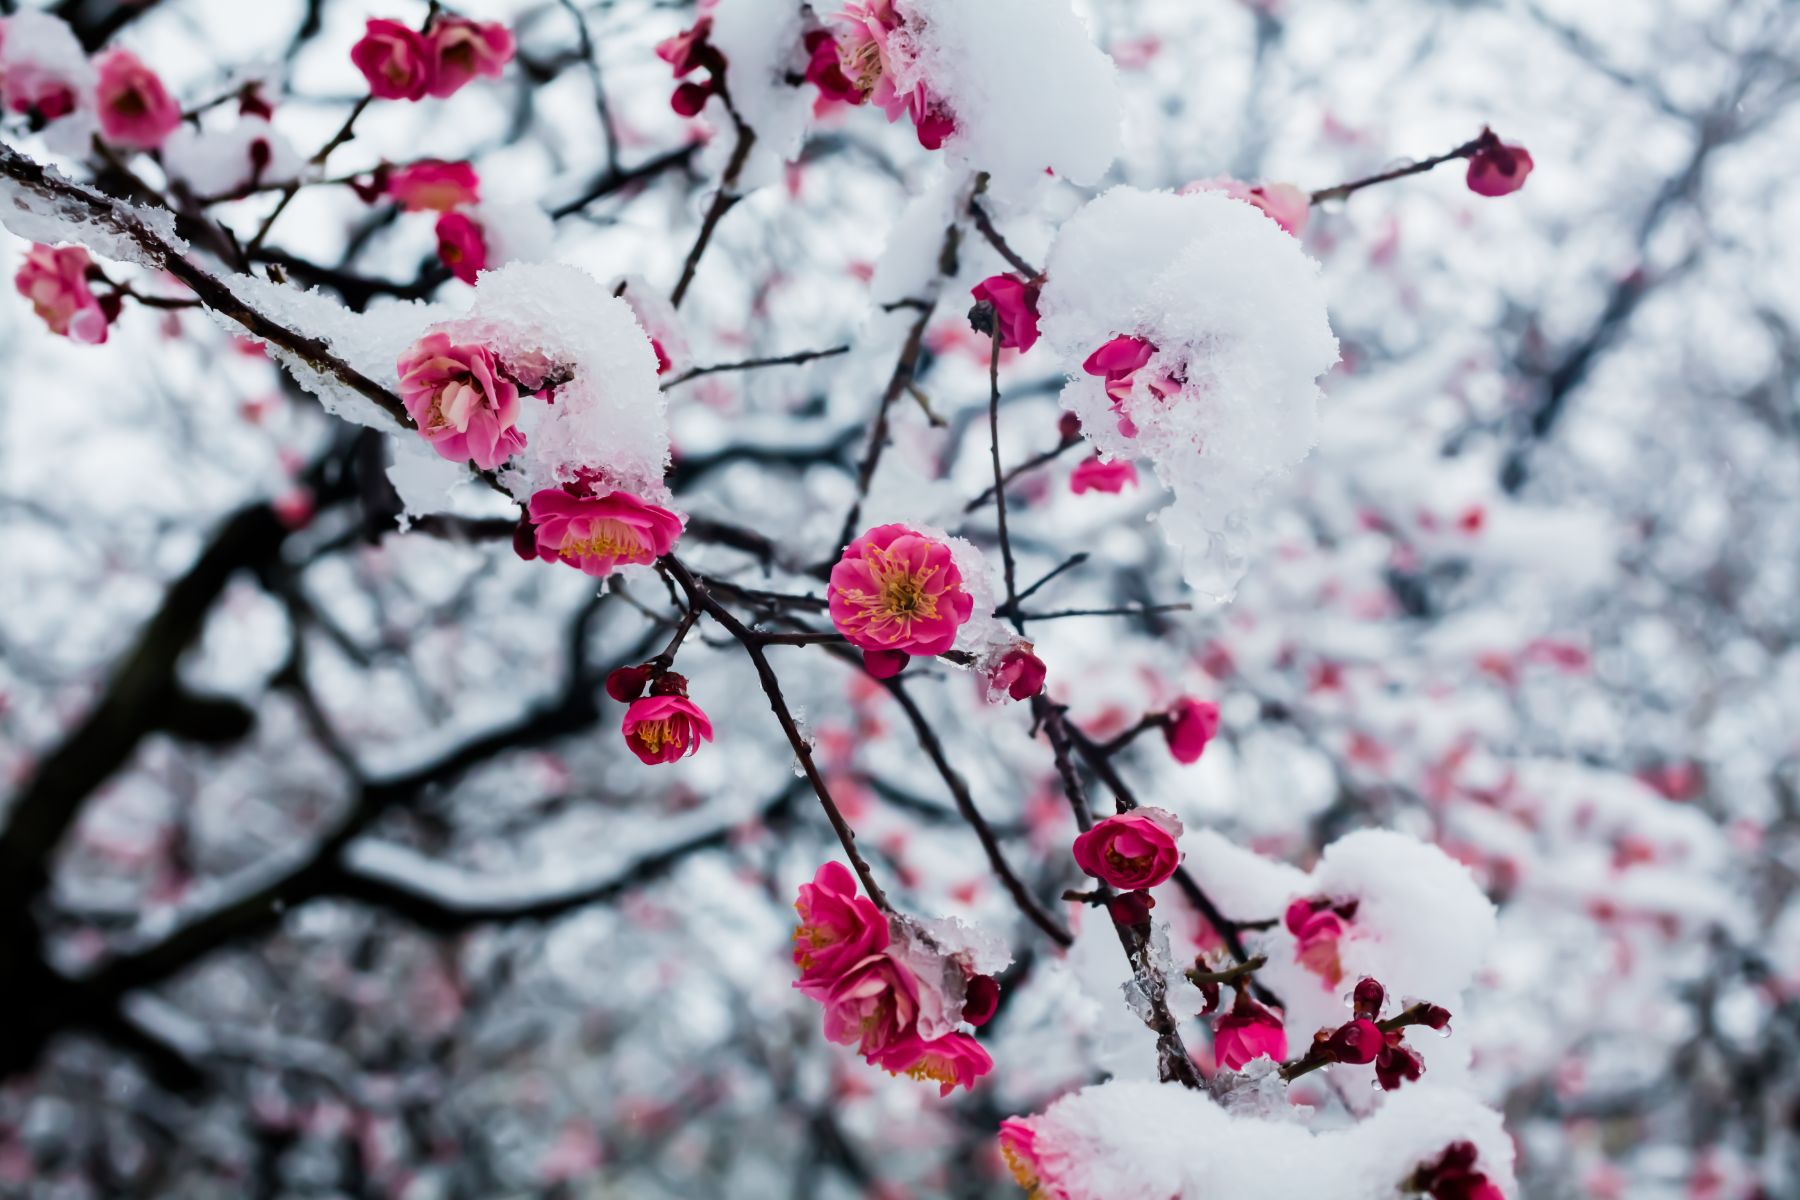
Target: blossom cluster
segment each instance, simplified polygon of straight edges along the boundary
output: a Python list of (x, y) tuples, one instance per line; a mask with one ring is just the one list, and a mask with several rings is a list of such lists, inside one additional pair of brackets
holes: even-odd
[(373, 98), (419, 101), (427, 97), (448, 98), (476, 78), (499, 78), (516, 51), (512, 33), (503, 25), (437, 13), (422, 32), (390, 19), (369, 19), (364, 35), (351, 49), (351, 60), (364, 76)]
[[(856, 878), (845, 866), (831, 861), (820, 867), (811, 883), (800, 885), (795, 907), (800, 919), (794, 934), (793, 959), (801, 974), (794, 986), (824, 1007), (824, 1034), (835, 1043), (855, 1046), (868, 1062), (892, 1073), (937, 1082), (944, 1097), (958, 1086), (969, 1088), (992, 1068), (992, 1059), (977, 1040), (961, 1028), (983, 1026), (997, 1010), (1000, 992), (994, 978), (970, 970), (960, 959), (952, 958), (948, 977), (941, 969), (919, 970), (920, 960), (942, 969), (945, 955), (923, 932), (886, 915), (858, 891)], [(952, 993), (940, 981), (946, 977), (960, 988)]]

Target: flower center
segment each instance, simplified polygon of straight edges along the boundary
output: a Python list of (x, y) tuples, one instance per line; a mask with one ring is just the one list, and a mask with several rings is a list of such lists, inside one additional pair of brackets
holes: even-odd
[(1039, 1195), (1038, 1187), (1039, 1179), (1030, 1162), (1017, 1152), (1011, 1145), (1003, 1143), (1001, 1149), (1009, 1170), (1020, 1187), (1026, 1189), (1029, 1200)]
[(684, 744), (682, 737), (669, 718), (639, 723), (634, 730), (634, 735), (643, 745), (646, 750), (653, 754), (658, 753), (666, 746), (672, 745), (678, 747)]
[(1132, 857), (1122, 854), (1114, 847), (1109, 845), (1104, 852), (1104, 858), (1108, 865), (1122, 874), (1135, 875), (1145, 873), (1152, 866), (1153, 855), (1147, 855)]
[(883, 72), (880, 48), (874, 40), (865, 36), (853, 37), (850, 44), (838, 43), (840, 68), (853, 84), (866, 96), (873, 91)]
[(636, 532), (620, 521), (603, 518), (594, 521), (588, 526), (585, 537), (567, 538), (557, 550), (563, 559), (575, 559), (586, 556), (614, 559), (634, 556), (641, 552), (643, 544)]
[(482, 393), (465, 377), (445, 385), (439, 392), (430, 415), (432, 428), (453, 428), (459, 432), (466, 432), (472, 415), (482, 402)]

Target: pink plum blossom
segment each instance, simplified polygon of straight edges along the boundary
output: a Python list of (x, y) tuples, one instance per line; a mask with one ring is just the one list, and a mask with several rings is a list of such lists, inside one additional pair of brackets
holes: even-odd
[(1153, 887), (1172, 877), (1182, 858), (1176, 842), (1182, 831), (1180, 820), (1161, 808), (1144, 807), (1103, 819), (1077, 837), (1073, 845), (1074, 858), (1084, 872), (1120, 890), (1133, 891)]
[(1503, 142), (1488, 129), (1484, 129), (1476, 150), (1470, 155), (1466, 181), (1470, 190), (1483, 197), (1498, 197), (1508, 195), (1522, 188), (1534, 165), (1531, 155), (1523, 146)]
[(494, 354), (484, 347), (455, 344), (447, 333), (437, 332), (420, 339), (398, 361), (401, 400), (421, 432), (442, 457), (455, 461), (472, 461), (482, 470), (494, 470), (526, 445), (525, 435), (516, 427), (520, 412), (518, 387), (504, 375)]
[(1079, 464), (1072, 472), (1070, 478), (1070, 490), (1078, 495), (1091, 491), (1100, 491), (1115, 494), (1121, 493), (1127, 485), (1134, 487), (1139, 486), (1139, 477), (1135, 465), (1125, 459), (1105, 460), (1099, 454)]
[(1432, 1200), (1505, 1200), (1504, 1194), (1478, 1167), (1478, 1150), (1472, 1142), (1458, 1141), (1448, 1146), (1437, 1159), (1418, 1168), (1406, 1183), (1409, 1190), (1425, 1194)]
[(1246, 990), (1240, 988), (1232, 1009), (1217, 1019), (1214, 1034), (1214, 1053), (1217, 1064), (1222, 1069), (1239, 1070), (1258, 1057), (1266, 1056), (1278, 1062), (1285, 1059), (1287, 1052), (1287, 1038), (1281, 1018), (1249, 997)]
[[(626, 711), (621, 727), (626, 743), (643, 763), (653, 765), (673, 762), (697, 752), (701, 743), (712, 740), (712, 725), (704, 712), (685, 695), (685, 680), (670, 673), (663, 676), (653, 688), (653, 694), (633, 701)], [(657, 693), (672, 680), (677, 681), (672, 691)]]
[(820, 105), (835, 103), (858, 105), (864, 102), (864, 95), (843, 71), (836, 41), (828, 30), (816, 29), (805, 34), (804, 43), (809, 57), (804, 79), (820, 89)]
[(455, 277), (467, 283), (474, 283), (479, 273), (487, 267), (488, 250), (484, 230), (478, 222), (463, 212), (446, 212), (438, 220), (436, 226), (439, 258)]
[(649, 564), (672, 549), (681, 534), (681, 519), (668, 510), (620, 489), (598, 496), (577, 496), (565, 489), (553, 488), (538, 491), (529, 502), (530, 519), (535, 526), (538, 556), (547, 560), (560, 560), (594, 577), (611, 576), (620, 566)]
[(99, 121), (106, 140), (117, 145), (146, 150), (157, 149), (180, 122), (182, 112), (157, 75), (128, 50), (116, 49), (102, 54), (96, 61), (98, 76), (96, 96)]
[(1252, 205), (1274, 220), (1283, 230), (1296, 237), (1303, 233), (1310, 219), (1311, 205), (1310, 194), (1294, 185), (1280, 182), (1252, 185), (1225, 176), (1188, 184), (1180, 189), (1181, 195), (1199, 191), (1218, 191)]
[(940, 1083), (940, 1097), (947, 1097), (958, 1085), (970, 1090), (978, 1079), (992, 1069), (993, 1059), (974, 1038), (962, 1033), (950, 1033), (928, 1041), (915, 1036), (901, 1040), (872, 1057), (874, 1064), (895, 1074), (904, 1074), (913, 1079)]
[(516, 51), (513, 36), (503, 24), (483, 23), (459, 17), (438, 17), (424, 38), (429, 64), (428, 94), (437, 98), (449, 97), (477, 77), (499, 78)]
[(434, 211), (445, 213), (479, 201), (479, 179), (472, 165), (466, 162), (452, 162), (435, 159), (424, 159), (394, 170), (387, 176), (385, 192), (405, 211)]
[(801, 885), (794, 906), (800, 919), (793, 936), (793, 959), (802, 972), (794, 987), (822, 1003), (838, 980), (858, 963), (887, 949), (890, 938), (889, 923), (873, 902), (859, 894), (857, 882), (851, 871), (839, 862), (828, 862), (820, 867), (811, 883)]
[(1347, 923), (1354, 912), (1354, 905), (1333, 907), (1328, 900), (1296, 900), (1286, 910), (1283, 922), (1296, 939), (1296, 959), (1321, 979), (1327, 987), (1337, 987), (1343, 976), (1338, 944), (1347, 931)]
[(1201, 758), (1207, 746), (1216, 735), (1220, 724), (1220, 716), (1217, 704), (1184, 696), (1170, 708), (1162, 728), (1164, 737), (1172, 755), (1181, 763), (1189, 766)]
[(993, 305), (1001, 346), (1015, 348), (1022, 352), (1029, 351), (1039, 338), (1038, 286), (1023, 280), (1014, 274), (1001, 274), (988, 277), (970, 290), (976, 302), (986, 302)]
[[(8, 112), (34, 114), (46, 121), (56, 121), (81, 107), (81, 95), (88, 87), (87, 82), (74, 76), (68, 63), (57, 63), (54, 55), (28, 55), (16, 51), (9, 61), (0, 62), (0, 103)], [(33, 19), (56, 31), (57, 38), (74, 44), (75, 53), (79, 56), (79, 45), (65, 23), (47, 13), (35, 12), (26, 17), (0, 18), (0, 46), (4, 46), (9, 21)]]
[(938, 655), (951, 649), (959, 628), (972, 615), (973, 603), (948, 547), (902, 524), (876, 526), (851, 543), (831, 572), (827, 592), (830, 616), (837, 630), (862, 650), (885, 656), (870, 664), (872, 672), (904, 666), (904, 659), (895, 665), (891, 655)]
[(914, 73), (916, 48), (895, 0), (853, 0), (832, 18), (839, 28), (837, 44), (842, 74), (866, 101), (882, 109), (891, 123), (905, 113), (913, 118), (917, 138), (924, 149), (937, 150), (955, 130), (954, 118), (940, 98), (933, 95), (922, 78), (902, 93), (896, 80)]
[(1043, 691), (1046, 678), (1046, 667), (1029, 642), (1021, 642), (1006, 651), (993, 666), (988, 678), (988, 689), (991, 695), (1007, 694), (1012, 700), (1025, 700)]
[(1016, 1183), (1034, 1200), (1062, 1200), (1068, 1194), (1055, 1183), (1038, 1147), (1036, 1133), (1030, 1118), (1009, 1118), (999, 1123), (998, 1140), (1004, 1160)]
[(15, 279), (17, 291), (30, 301), (35, 312), (53, 333), (87, 344), (101, 344), (107, 340), (109, 321), (106, 311), (90, 290), (87, 277), (92, 265), (87, 250), (77, 246), (57, 248), (35, 243), (27, 253)]
[(431, 84), (432, 63), (430, 51), (423, 36), (405, 24), (387, 19), (372, 19), (367, 22), (364, 36), (351, 48), (351, 59), (369, 84), (371, 95), (376, 98), (416, 101), (425, 97)]
[[(628, 703), (642, 695), (654, 673), (652, 665), (637, 665), (617, 668), (609, 673), (605, 681), (605, 689), (611, 698), (622, 703)], [(529, 557), (536, 558), (535, 552)]]
[(824, 1034), (832, 1043), (858, 1046), (859, 1052), (872, 1061), (916, 1038), (914, 1031), (919, 1006), (918, 981), (911, 971), (884, 952), (872, 955), (849, 967), (825, 995)]

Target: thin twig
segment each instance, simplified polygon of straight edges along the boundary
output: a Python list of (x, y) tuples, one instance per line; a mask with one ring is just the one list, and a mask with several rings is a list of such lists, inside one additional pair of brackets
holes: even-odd
[(1492, 136), (1484, 132), (1484, 136), (1465, 143), (1446, 153), (1422, 160), (1412, 161), (1381, 173), (1312, 192), (1308, 204), (1315, 206), (1333, 200), (1341, 200), (1364, 188), (1426, 172), (1446, 162), (1469, 157)]
[(718, 373), (740, 371), (780, 365), (795, 365), (841, 355), (849, 351), (850, 346), (846, 344), (821, 350), (801, 351), (785, 355), (752, 359), (693, 368), (661, 385), (661, 390), (666, 391), (694, 379)]

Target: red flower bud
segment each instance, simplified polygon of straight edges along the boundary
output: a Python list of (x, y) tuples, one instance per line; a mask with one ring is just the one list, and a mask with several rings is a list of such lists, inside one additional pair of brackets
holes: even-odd
[(642, 695), (651, 674), (651, 668), (644, 665), (617, 668), (608, 675), (605, 684), (608, 695), (618, 702), (627, 703), (636, 699)]
[(1372, 1020), (1360, 1018), (1343, 1025), (1331, 1034), (1325, 1043), (1324, 1052), (1333, 1062), (1361, 1064), (1372, 1062), (1383, 1048), (1385, 1041), (1382, 1031)]
[(970, 1024), (978, 1027), (985, 1024), (996, 1012), (1000, 994), (999, 985), (993, 977), (984, 975), (974, 975), (967, 980), (963, 1015), (963, 1019)]
[(1380, 983), (1372, 978), (1364, 978), (1356, 985), (1353, 995), (1353, 1005), (1355, 1016), (1359, 1018), (1375, 1019), (1379, 1014), (1385, 999), (1385, 989)]

